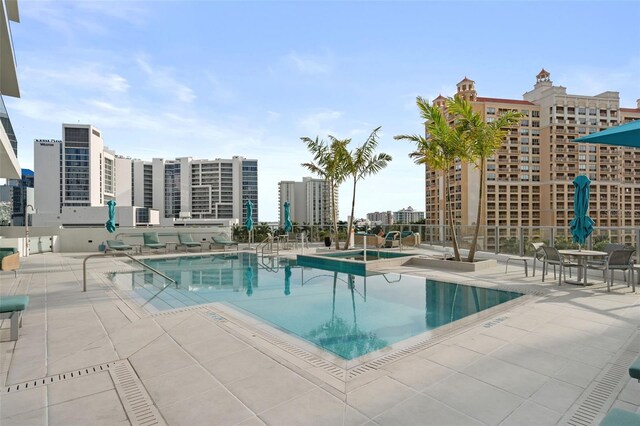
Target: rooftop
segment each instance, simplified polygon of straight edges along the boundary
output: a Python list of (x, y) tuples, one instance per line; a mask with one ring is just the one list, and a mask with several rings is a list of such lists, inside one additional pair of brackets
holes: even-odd
[[(640, 297), (618, 281), (610, 294), (602, 284), (589, 287), (559, 285), (551, 278), (542, 284), (540, 275), (525, 277), (522, 269), (511, 264), (507, 275), (502, 266), (471, 274), (450, 273), (408, 266), (389, 267), (389, 271), (430, 278), (519, 291), (527, 294), (524, 301), (459, 324), (431, 338), (352, 364), (332, 360), (289, 336), (219, 303), (150, 315), (113, 288), (106, 272), (127, 270), (128, 265), (115, 257), (90, 260), (87, 293), (81, 293), (82, 262), (87, 253), (45, 253), (24, 258), (16, 279), (11, 272), (0, 272), (0, 294), (28, 294), (31, 299), (18, 342), (8, 342), (8, 323), (0, 331), (1, 370), (0, 413), (2, 424), (152, 424), (317, 424), (523, 424), (535, 420), (536, 424), (563, 424), (586, 414), (596, 424), (612, 405), (640, 412), (640, 383), (630, 380), (625, 369), (640, 352)], [(418, 253), (432, 253), (434, 249), (424, 246)]]

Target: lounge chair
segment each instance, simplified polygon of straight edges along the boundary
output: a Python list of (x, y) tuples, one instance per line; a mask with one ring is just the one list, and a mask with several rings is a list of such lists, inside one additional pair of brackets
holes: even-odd
[(161, 248), (165, 248), (165, 254), (167, 251), (167, 247), (165, 243), (160, 243), (157, 232), (144, 232), (143, 235), (144, 247), (148, 247), (150, 250), (155, 249), (157, 250)]
[(606, 276), (606, 271), (605, 267), (606, 265), (607, 259), (611, 254), (615, 250), (622, 250), (626, 249), (624, 244), (608, 243), (610, 244), (605, 244), (602, 250), (607, 253), (607, 258), (602, 259), (592, 259), (587, 262), (587, 268), (592, 269), (603, 270), (603, 281), (605, 282), (607, 281)]
[(238, 242), (227, 239), (228, 238), (224, 235), (220, 234), (214, 234), (211, 238), (213, 242), (209, 246), (215, 245), (224, 247), (224, 250), (226, 250), (226, 247), (235, 245), (238, 250), (239, 246)]
[(419, 245), (421, 241), (419, 233), (415, 233), (412, 231), (403, 231), (400, 235), (400, 244), (403, 246), (412, 246), (414, 247)]
[(20, 254), (16, 248), (8, 247), (0, 248), (0, 270), (5, 271), (14, 271), (14, 276), (17, 276), (17, 270), (20, 266)]
[(192, 234), (179, 233), (178, 236), (179, 240), (179, 244), (176, 246), (184, 246), (185, 248), (185, 252), (190, 248), (196, 247), (200, 248), (200, 251), (202, 251), (202, 245), (200, 242), (194, 241), (191, 235)]
[(361, 248), (364, 244), (368, 247), (374, 247), (379, 248), (385, 245), (385, 239), (379, 235), (373, 234), (354, 234), (354, 248)]
[(11, 319), (10, 341), (15, 341), (18, 339), (19, 329), (22, 325), (22, 315), (27, 306), (29, 301), (29, 297), (25, 295), (16, 295), (12, 296), (6, 296), (0, 297), (0, 319)]
[(106, 240), (107, 247), (105, 251), (105, 252), (110, 251), (124, 251), (133, 250), (134, 248), (133, 246), (126, 244), (122, 241), (118, 240)]
[(391, 231), (386, 234), (385, 239), (385, 247), (388, 248), (398, 247), (400, 242), (400, 232), (396, 231)]

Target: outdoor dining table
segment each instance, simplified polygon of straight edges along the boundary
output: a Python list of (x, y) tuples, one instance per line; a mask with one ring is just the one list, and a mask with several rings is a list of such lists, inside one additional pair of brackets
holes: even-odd
[(565, 280), (566, 283), (578, 285), (582, 284), (584, 286), (594, 284), (587, 282), (587, 263), (590, 258), (596, 257), (605, 257), (609, 254), (607, 252), (588, 250), (583, 250), (567, 249), (565, 250), (558, 250), (559, 253), (564, 256), (570, 256), (576, 258), (579, 266), (577, 280)]

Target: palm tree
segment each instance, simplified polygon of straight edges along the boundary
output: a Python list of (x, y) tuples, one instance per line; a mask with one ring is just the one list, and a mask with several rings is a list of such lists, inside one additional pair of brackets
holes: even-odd
[(504, 140), (508, 128), (516, 124), (524, 115), (515, 111), (507, 111), (492, 122), (486, 122), (478, 112), (473, 110), (471, 103), (459, 97), (447, 100), (447, 110), (455, 115), (457, 124), (467, 133), (470, 144), (469, 160), (474, 162), (480, 173), (480, 182), (476, 222), (473, 239), (469, 251), (467, 261), (473, 262), (476, 250), (482, 212), (485, 181), (486, 162), (489, 157), (493, 156)]
[(353, 189), (351, 209), (347, 231), (347, 238), (343, 249), (348, 249), (351, 241), (350, 236), (352, 231), (356, 196), (356, 188), (358, 181), (369, 175), (375, 174), (386, 167), (392, 159), (391, 155), (385, 153), (373, 154), (377, 145), (377, 133), (381, 127), (376, 127), (363, 144), (350, 153), (345, 159), (346, 163), (345, 168), (348, 175), (350, 175), (353, 181)]
[(421, 117), (426, 121), (426, 137), (419, 135), (396, 135), (393, 139), (409, 141), (416, 144), (416, 151), (409, 154), (416, 164), (424, 164), (432, 170), (443, 172), (446, 196), (445, 206), (448, 210), (447, 219), (452, 239), (455, 260), (460, 261), (460, 255), (454, 221), (449, 180), (451, 170), (457, 159), (466, 160), (469, 155), (469, 146), (466, 133), (462, 127), (449, 122), (448, 118), (438, 106), (430, 105), (428, 101), (418, 96), (416, 101)]
[(311, 172), (326, 180), (328, 184), (331, 195), (331, 201), (332, 219), (334, 230), (336, 249), (339, 249), (337, 212), (335, 195), (341, 183), (343, 183), (346, 177), (345, 164), (345, 159), (348, 155), (346, 147), (350, 140), (341, 140), (329, 135), (329, 143), (323, 140), (319, 140), (317, 136), (315, 140), (303, 136), (301, 140), (306, 144), (309, 151), (313, 156), (313, 161), (300, 164)]

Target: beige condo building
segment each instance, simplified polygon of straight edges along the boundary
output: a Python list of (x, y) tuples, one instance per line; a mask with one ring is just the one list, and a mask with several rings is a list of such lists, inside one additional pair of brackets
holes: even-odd
[[(510, 128), (502, 145), (487, 163), (483, 216), (480, 224), (488, 226), (488, 247), (494, 246), (495, 226), (501, 227), (500, 236), (512, 236), (521, 227), (549, 226), (567, 228), (572, 217), (574, 187), (572, 181), (579, 173), (588, 176), (591, 181), (590, 216), (599, 227), (640, 227), (640, 149), (572, 142), (576, 138), (640, 118), (640, 99), (636, 108), (621, 108), (618, 92), (609, 91), (593, 96), (568, 94), (565, 87), (553, 85), (549, 73), (543, 69), (537, 76), (533, 90), (525, 93), (522, 100), (481, 97), (476, 93), (475, 82), (466, 77), (457, 84), (457, 95), (471, 101), (475, 110), (479, 111), (488, 122), (508, 110), (518, 110), (524, 115), (517, 126)], [(456, 222), (461, 225), (475, 225), (480, 181), (479, 172), (473, 165), (458, 163), (450, 172), (450, 187), (452, 196), (455, 201), (454, 214)], [(444, 209), (445, 197), (442, 174), (426, 168), (426, 182), (425, 218), (427, 226), (445, 223)], [(446, 99), (440, 96), (432, 102), (443, 107)]]

